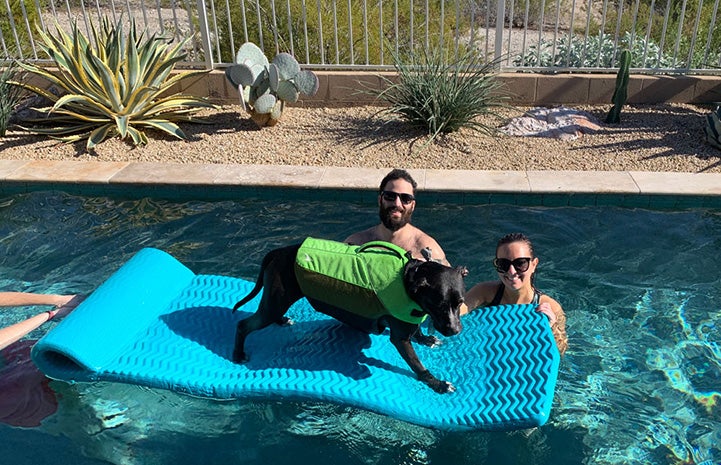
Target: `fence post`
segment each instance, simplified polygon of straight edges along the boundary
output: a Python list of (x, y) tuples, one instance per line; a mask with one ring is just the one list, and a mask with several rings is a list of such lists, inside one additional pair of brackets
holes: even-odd
[(503, 32), (505, 20), (505, 0), (497, 0), (496, 22), (495, 39), (495, 43), (494, 60), (499, 67), (501, 65), (501, 61), (503, 41)]
[(201, 43), (205, 56), (205, 63), (206, 69), (213, 69), (214, 65), (214, 62), (212, 54), (212, 50), (210, 30), (206, 11), (206, 4), (205, 0), (197, 0), (199, 28)]

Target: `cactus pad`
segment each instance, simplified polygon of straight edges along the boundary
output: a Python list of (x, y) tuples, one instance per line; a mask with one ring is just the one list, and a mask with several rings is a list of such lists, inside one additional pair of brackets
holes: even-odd
[(280, 81), (276, 93), (279, 99), (286, 101), (290, 103), (296, 103), (299, 97), (299, 93), (294, 84), (290, 81)]
[(270, 113), (275, 105), (277, 100), (275, 96), (269, 93), (261, 96), (256, 99), (254, 104), (254, 108), (256, 112), (261, 113)]
[(251, 42), (245, 42), (240, 48), (237, 53), (235, 63), (240, 64), (244, 63), (249, 65), (258, 64), (266, 66), (270, 63), (269, 62), (262, 50)]
[(305, 70), (298, 73), (293, 79), (294, 84), (301, 93), (311, 96), (317, 92), (319, 88), (319, 81), (316, 75), (311, 71)]
[(296, 59), (291, 55), (287, 53), (280, 53), (273, 59), (272, 63), (278, 67), (279, 75), (281, 80), (286, 80), (294, 78), (300, 71), (300, 67)]

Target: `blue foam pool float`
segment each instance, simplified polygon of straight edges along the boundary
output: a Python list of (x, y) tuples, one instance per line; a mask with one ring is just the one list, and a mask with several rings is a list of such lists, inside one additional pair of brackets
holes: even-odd
[[(513, 430), (543, 425), (549, 418), (558, 371), (559, 354), (545, 316), (536, 313), (531, 305), (508, 305), (479, 310), (463, 317), (464, 330), (457, 336), (443, 339), (441, 347), (429, 348), (416, 345), (417, 354), (432, 373), (455, 384), (456, 392), (439, 395), (417, 380), (386, 335), (365, 335), (313, 310), (303, 298), (288, 311), (296, 325), (282, 327), (274, 325), (251, 334), (245, 343), (250, 362), (236, 365), (231, 359), (237, 321), (250, 315), (247, 311), (231, 312), (232, 306), (254, 286), (252, 282), (225, 276), (197, 275), (164, 251), (148, 248), (137, 253), (33, 347), (33, 360), (48, 377), (69, 382), (110, 381), (137, 384), (218, 399), (248, 398), (314, 400), (354, 406), (424, 426), (445, 430)], [(258, 308), (258, 296), (241, 310)]]

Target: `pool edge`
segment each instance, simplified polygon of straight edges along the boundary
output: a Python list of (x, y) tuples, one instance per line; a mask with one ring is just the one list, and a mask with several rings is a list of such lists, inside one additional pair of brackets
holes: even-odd
[[(49, 190), (135, 196), (144, 190), (154, 193), (169, 192), (175, 196), (232, 197), (234, 192), (265, 189), (290, 189), (307, 192), (328, 190), (349, 191), (376, 190), (381, 179), (391, 168), (326, 167), (295, 165), (185, 164), (173, 163), (34, 160), (0, 160), (0, 194)], [(681, 205), (718, 207), (721, 203), (721, 173), (692, 173), (625, 171), (502, 171), (419, 169), (408, 169), (418, 183), (418, 189), (425, 197), (452, 198), (469, 204), (469, 199), (475, 199), (472, 203), (494, 203), (522, 196), (534, 204), (619, 204), (614, 199), (632, 200), (633, 206), (651, 206), (655, 203), (671, 207)]]

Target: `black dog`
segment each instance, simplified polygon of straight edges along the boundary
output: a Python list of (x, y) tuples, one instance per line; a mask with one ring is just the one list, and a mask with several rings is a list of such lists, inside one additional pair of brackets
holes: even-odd
[[(410, 317), (392, 315), (393, 309), (382, 308), (381, 314), (368, 315), (368, 307), (374, 307), (374, 302), (368, 304), (343, 282), (335, 297), (324, 276), (311, 285), (301, 285), (304, 279), (301, 259), (311, 261), (300, 244), (272, 250), (264, 257), (256, 284), (248, 295), (234, 305), (233, 312), (252, 299), (266, 286), (255, 314), (238, 322), (233, 356), (233, 360), (238, 363), (248, 361), (243, 347), (248, 334), (271, 324), (290, 324), (289, 320), (284, 316), (293, 303), (305, 296), (315, 309), (355, 328), (370, 333), (381, 333), (387, 326), (390, 330), (390, 339), (402, 357), (420, 380), (439, 393), (453, 392), (455, 388), (451, 383), (439, 380), (426, 369), (419, 359), (411, 343), (411, 339), (419, 329), (419, 321), (426, 315), (430, 316), (434, 327), (444, 336), (452, 336), (461, 332), (460, 311), (465, 291), (463, 276), (467, 273), (463, 267), (452, 268), (433, 261), (424, 261), (410, 258), (409, 254), (392, 244), (377, 242), (362, 247), (363, 252), (389, 255), (388, 248), (391, 255), (403, 253), (397, 272), (383, 265), (383, 271), (395, 275), (400, 291), (411, 304)], [(321, 241), (331, 246), (354, 247), (330, 241)], [(328, 260), (332, 262), (338, 260), (337, 254)], [(354, 268), (353, 274), (358, 274)]]

